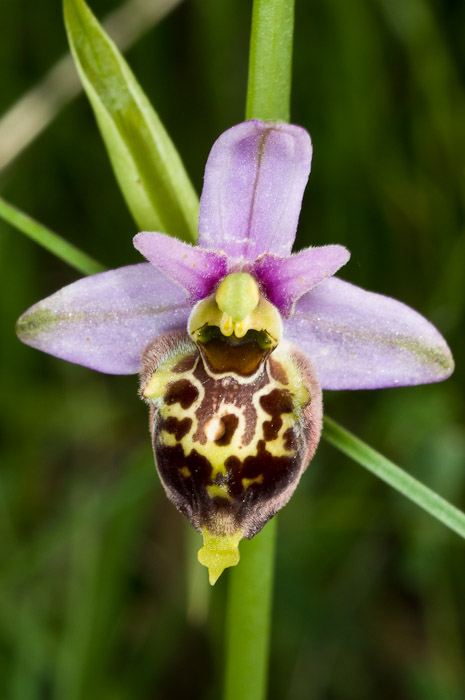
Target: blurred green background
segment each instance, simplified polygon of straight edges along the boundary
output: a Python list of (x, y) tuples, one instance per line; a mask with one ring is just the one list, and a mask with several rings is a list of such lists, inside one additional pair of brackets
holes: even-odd
[[(199, 542), (162, 494), (152, 461), (145, 408), (137, 397), (137, 378), (106, 376), (54, 359), (21, 345), (14, 335), (14, 321), (28, 306), (79, 276), (0, 220), (0, 463), (0, 697), (9, 700), (164, 700), (218, 698), (223, 664), (223, 619), (228, 577), (225, 573), (206, 600), (205, 569), (189, 597), (186, 577)], [(441, 385), (370, 392), (325, 392), (327, 413), (457, 505), (465, 509), (465, 440), (464, 419), (465, 187), (465, 4), (460, 0), (297, 0), (292, 120), (309, 128), (314, 144), (313, 170), (305, 197), (297, 246), (343, 243), (353, 252), (342, 277), (374, 291), (398, 297), (430, 318), (447, 337), (458, 364), (452, 379)], [(289, 506), (280, 514), (269, 697), (273, 700), (462, 700), (465, 696), (465, 542), (323, 442)], [(187, 0), (130, 48), (128, 59), (175, 141), (199, 192), (206, 158), (217, 135), (244, 117), (251, 0)], [(136, 230), (119, 193), (88, 103), (82, 96), (65, 108), (37, 140), (0, 172), (0, 194), (110, 267), (140, 260), (130, 241)], [(0, 39), (0, 115), (33, 88), (67, 49), (59, 1), (2, 0)], [(101, 19), (118, 5), (111, 0), (94, 0), (89, 4)]]

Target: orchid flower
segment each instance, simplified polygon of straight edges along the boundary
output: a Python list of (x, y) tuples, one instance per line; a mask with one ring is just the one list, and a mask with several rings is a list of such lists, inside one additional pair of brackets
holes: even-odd
[(150, 406), (150, 423), (156, 465), (168, 497), (205, 538), (198, 559), (208, 567), (212, 584), (226, 567), (237, 564), (239, 539), (253, 537), (289, 499), (316, 449), (322, 428), (322, 389), (368, 389), (435, 382), (447, 378), (454, 368), (451, 353), (440, 333), (417, 312), (396, 300), (363, 290), (332, 275), (349, 260), (349, 252), (339, 244), (311, 248), (292, 254), (302, 197), (310, 169), (312, 146), (306, 130), (290, 124), (249, 121), (230, 128), (215, 142), (207, 162), (200, 206), (198, 246), (194, 247), (161, 233), (146, 232), (136, 235), (133, 243), (149, 262), (128, 266), (79, 280), (33, 306), (18, 321), (17, 332), (23, 342), (61, 358), (110, 374), (140, 374), (140, 395)]

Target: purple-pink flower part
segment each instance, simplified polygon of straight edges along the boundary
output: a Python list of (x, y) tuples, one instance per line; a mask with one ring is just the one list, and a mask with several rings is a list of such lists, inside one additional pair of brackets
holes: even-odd
[(134, 245), (148, 261), (79, 280), (33, 306), (18, 320), (17, 333), (25, 343), (61, 358), (110, 374), (140, 374), (140, 394), (150, 407), (150, 427), (156, 465), (167, 495), (205, 539), (198, 560), (208, 568), (212, 584), (226, 567), (238, 563), (238, 541), (255, 535), (290, 498), (318, 444), (322, 426), (322, 389), (367, 389), (441, 381), (454, 370), (451, 352), (439, 332), (420, 314), (394, 299), (366, 291), (333, 276), (351, 257), (342, 245), (310, 248), (291, 255), (312, 153), (310, 138), (305, 129), (287, 124), (250, 121), (231, 128), (216, 141), (208, 159), (200, 205), (198, 246), (191, 246), (163, 233), (143, 232), (135, 236)]
[(192, 305), (214, 291), (220, 281), (230, 272), (246, 270), (256, 277), (263, 293), (283, 315), (284, 337), (292, 340), (309, 355), (318, 373), (323, 389), (353, 389), (418, 384), (443, 380), (453, 372), (453, 360), (446, 342), (430, 323), (406, 305), (330, 277), (347, 262), (349, 254), (344, 247), (336, 245), (312, 248), (291, 255), (304, 190), (310, 170), (312, 150), (309, 135), (303, 128), (287, 124), (250, 121), (234, 126), (219, 137), (209, 154), (200, 206), (198, 247), (193, 247), (160, 233), (140, 233), (134, 239), (135, 245), (152, 264), (130, 266), (79, 280), (33, 306), (18, 321), (17, 332), (23, 342), (58, 357), (110, 374), (138, 373), (143, 350), (154, 337), (173, 328), (185, 328)]

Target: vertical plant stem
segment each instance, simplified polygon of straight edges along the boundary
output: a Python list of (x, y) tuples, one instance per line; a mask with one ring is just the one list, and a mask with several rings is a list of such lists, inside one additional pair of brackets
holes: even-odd
[(242, 541), (241, 546), (241, 561), (230, 573), (226, 627), (227, 631), (226, 648), (226, 669), (225, 700), (263, 700), (266, 696), (273, 580), (276, 531), (276, 516), (267, 524), (263, 530), (250, 541)]
[[(225, 700), (264, 700), (266, 692), (270, 638), (272, 599), (277, 521), (275, 516), (253, 540), (241, 542), (241, 561), (230, 572), (226, 621), (226, 649)], [(254, 0), (252, 21), (246, 113), (246, 119), (275, 120), (289, 121), (290, 111), (292, 44), (294, 17), (294, 0)]]
[(190, 624), (194, 626), (200, 626), (204, 625), (207, 619), (211, 592), (211, 587), (205, 574), (205, 569), (199, 566), (198, 556), (197, 555), (199, 547), (199, 533), (194, 530), (189, 523), (185, 522), (185, 529), (186, 533), (184, 541), (185, 545), (186, 569), (187, 603), (187, 618)]
[(291, 74), (294, 18), (294, 0), (254, 0), (252, 20), (246, 114), (246, 119), (275, 120), (290, 121)]

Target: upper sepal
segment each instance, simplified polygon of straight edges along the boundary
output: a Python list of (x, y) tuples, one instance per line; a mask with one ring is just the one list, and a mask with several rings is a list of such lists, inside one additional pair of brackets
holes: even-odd
[(199, 246), (223, 251), (232, 258), (243, 259), (251, 262), (264, 252), (284, 256), (290, 253), (295, 237), (303, 193), (309, 176), (312, 151), (310, 137), (303, 128), (285, 123), (253, 121), (248, 121), (232, 127), (220, 136), (212, 147), (205, 169), (204, 185), (200, 203), (199, 230)]

